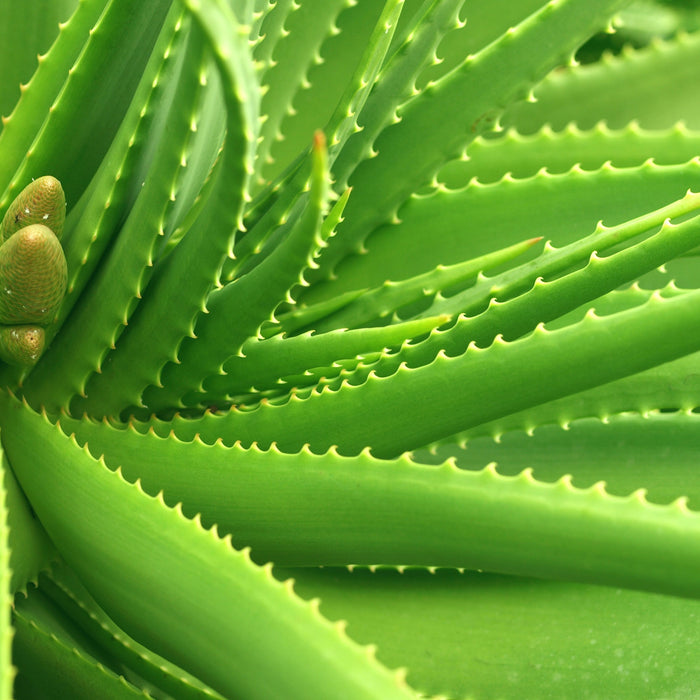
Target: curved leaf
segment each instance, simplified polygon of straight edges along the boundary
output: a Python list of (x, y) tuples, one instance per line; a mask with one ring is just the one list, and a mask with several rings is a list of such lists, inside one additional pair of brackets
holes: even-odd
[[(258, 698), (281, 697), (292, 698), (325, 697), (341, 687), (345, 698), (413, 698), (400, 677), (387, 671), (366, 652), (343, 635), (341, 629), (322, 618), (315, 607), (295, 597), (291, 584), (277, 583), (268, 567), (262, 569), (252, 563), (247, 550), (237, 551), (213, 530), (205, 530), (198, 521), (185, 518), (179, 508), (168, 508), (161, 497), (149, 497), (138, 483), (131, 484), (80, 448), (46, 419), (3, 394), (2, 400), (3, 442), (14, 469), (45, 527), (65, 558), (100, 605), (129, 635), (197, 676), (224, 695)], [(29, 460), (27, 447), (41, 443), (41, 447)]]

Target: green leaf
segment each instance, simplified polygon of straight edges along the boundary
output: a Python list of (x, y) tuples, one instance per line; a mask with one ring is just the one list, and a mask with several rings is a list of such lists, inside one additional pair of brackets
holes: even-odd
[[(0, 171), (2, 175), (0, 189), (4, 190), (13, 173), (19, 166), (44, 120), (45, 115), (58, 95), (64, 83), (65, 76), (74, 64), (89, 36), (89, 31), (97, 21), (105, 6), (105, 0), (93, 0), (80, 3), (71, 18), (60, 27), (59, 35), (50, 50), (38, 62), (36, 71), (19, 98), (9, 119), (3, 119), (3, 128), (0, 134)], [(14, 13), (29, 18), (26, 7), (6, 6)], [(33, 52), (43, 50), (38, 46), (33, 46), (30, 40), (24, 45)], [(13, 23), (1, 24), (14, 34)], [(14, 41), (2, 42), (3, 47), (11, 47)], [(15, 66), (16, 57), (14, 53), (8, 57)], [(53, 7), (60, 7), (60, 3), (52, 3)], [(14, 91), (15, 87), (10, 81), (10, 88)], [(32, 54), (32, 63), (36, 59)], [(10, 106), (16, 104), (14, 99)]]
[[(347, 331), (343, 329), (318, 335), (311, 332), (289, 338), (274, 336), (264, 341), (250, 340), (243, 344), (240, 355), (231, 356), (223, 365), (222, 373), (207, 377), (202, 383), (203, 393), (183, 397), (187, 406), (198, 403), (219, 405), (231, 402), (234, 395), (237, 401), (242, 401), (241, 395), (253, 390), (284, 392), (296, 387), (315, 384), (322, 378), (337, 376), (346, 366), (355, 367), (362, 359), (377, 358), (388, 348), (398, 348), (407, 340), (421, 336), (450, 320), (448, 316), (439, 316), (376, 328), (363, 328)], [(260, 397), (252, 392), (248, 400), (255, 402)]]
[(75, 624), (118, 663), (162, 691), (179, 700), (223, 700), (222, 696), (204, 685), (195, 678), (138, 643), (125, 634), (99, 607), (81, 584), (73, 572), (65, 566), (53, 565), (49, 576), (41, 576), (40, 591), (53, 601), (66, 615)]
[[(0, 151), (12, 160), (0, 162), (0, 189), (4, 190), (2, 203), (5, 207), (36, 174), (50, 174), (60, 180), (69, 203), (75, 202), (87, 186), (119, 126), (157, 37), (156, 28), (162, 25), (170, 5), (170, 0), (161, 0), (145, 3), (135, 0), (117, 1), (112, 0), (86, 37), (77, 34), (68, 36), (69, 50), (81, 52), (74, 64), (66, 60), (68, 72), (61, 86), (53, 79), (51, 88), (60, 90), (49, 106), (48, 114), (42, 111), (38, 125), (34, 105), (27, 107), (29, 128), (18, 127), (14, 143), (0, 142)], [(33, 78), (39, 82), (43, 66), (55, 59), (52, 51)], [(23, 111), (19, 107), (10, 118), (24, 121)], [(91, 109), (80, 108), (90, 98)], [(61, 52), (56, 51), (56, 60), (65, 60)], [(2, 138), (10, 133), (6, 125)]]
[(13, 616), (15, 635), (13, 650), (18, 672), (15, 690), (17, 699), (45, 698), (49, 700), (69, 697), (84, 700), (97, 697), (118, 700), (128, 700), (152, 697), (130, 683), (123, 677), (107, 666), (93, 643), (66, 620), (65, 616), (40, 594), (35, 592), (25, 600), (17, 601)]
[(314, 331), (322, 332), (331, 328), (358, 327), (383, 318), (401, 308), (433, 297), (449, 290), (451, 294), (461, 287), (472, 286), (480, 280), (485, 272), (502, 267), (532, 248), (541, 239), (533, 238), (493, 252), (489, 254), (449, 266), (439, 266), (433, 271), (399, 282), (385, 282), (382, 286), (365, 292), (326, 319), (314, 324)]
[[(510, 343), (498, 338), (486, 349), (471, 345), (463, 354), (453, 357), (440, 352), (430, 364), (417, 367), (401, 366), (387, 376), (371, 373), (357, 385), (340, 381), (329, 387), (294, 394), (275, 402), (265, 402), (244, 411), (231, 410), (228, 414), (192, 419), (175, 419), (175, 432), (186, 440), (198, 433), (208, 442), (224, 436), (227, 441), (258, 442), (266, 447), (274, 441), (285, 451), (298, 451), (306, 441), (315, 451), (323, 451), (335, 445), (345, 454), (356, 454), (369, 445), (377, 456), (392, 456), (522, 409), (593, 387), (700, 350), (700, 327), (697, 323), (699, 291), (670, 298), (654, 295), (640, 307), (601, 318), (589, 313), (582, 322), (551, 332), (540, 326), (530, 335)], [(412, 425), (409, 434), (402, 427)]]
[[(399, 211), (399, 221), (377, 228), (367, 241), (363, 254), (350, 257), (338, 266), (336, 277), (328, 282), (313, 285), (302, 297), (303, 302), (310, 304), (353, 289), (379, 285), (387, 279), (397, 281), (426, 272), (439, 265), (455, 264), (517, 243), (528, 238), (543, 237), (557, 247), (577, 240), (594, 229), (599, 221), (611, 226), (633, 219), (684, 196), (689, 188), (700, 192), (700, 161), (694, 158), (686, 163), (663, 166), (648, 162), (636, 167), (618, 169), (606, 164), (596, 171), (585, 171), (575, 166), (568, 172), (557, 175), (541, 172), (529, 178), (516, 180), (507, 176), (495, 183), (484, 185), (475, 180), (453, 191), (440, 187), (420, 196), (413, 196)], [(437, 231), (440, 235), (426, 236), (425, 231)], [(680, 284), (690, 284), (680, 277)]]
[[(174, 30), (179, 14), (172, 12), (163, 28), (154, 58), (150, 63), (121, 130), (91, 188), (90, 201), (79, 211), (80, 220), (70, 222), (66, 245), (71, 272), (69, 298), (64, 305), (65, 325), (43, 362), (38, 365), (25, 385), (25, 392), (36, 404), (53, 407), (66, 406), (74, 395), (83, 392), (89, 374), (97, 369), (127, 322), (150, 272), (158, 239), (163, 233), (164, 210), (172, 184), (172, 176), (179, 158), (177, 152), (162, 148), (150, 160), (151, 171), (147, 187), (137, 187), (127, 179), (146, 176), (136, 172), (138, 159), (146, 159), (145, 144), (148, 137), (158, 143), (171, 138), (174, 145), (189, 132), (190, 126), (185, 108), (191, 97), (191, 81), (199, 83), (195, 69), (183, 75), (183, 58), (189, 54), (197, 64), (198, 46), (188, 48), (187, 32)], [(157, 123), (171, 110), (186, 112), (180, 120), (169, 119), (166, 125)], [(94, 284), (91, 295), (78, 296), (91, 276)], [(76, 342), (84, 351), (75, 354)], [(109, 206), (105, 209), (102, 197), (108, 198)], [(108, 247), (118, 232), (117, 242)]]
[(688, 87), (697, 83), (700, 51), (700, 34), (688, 35), (682, 34), (667, 41), (658, 41), (643, 49), (624, 51), (619, 57), (607, 56), (598, 62), (553, 73), (535, 90), (536, 102), (514, 105), (503, 117), (503, 125), (517, 125), (521, 133), (530, 133), (546, 123), (558, 130), (573, 121), (585, 130), (604, 119), (611, 128), (622, 128), (631, 120), (637, 120), (642, 127), (649, 129), (668, 129), (681, 119), (691, 128), (700, 127), (698, 94)]
[[(221, 1), (202, 6), (193, 2), (185, 5), (200, 28), (217, 64), (227, 109), (227, 135), (219, 163), (215, 169), (207, 200), (189, 229), (158, 268), (149, 288), (148, 296), (140, 303), (138, 313), (120, 338), (119, 346), (110, 353), (100, 374), (93, 374), (85, 389), (86, 399), (73, 401), (73, 410), (83, 410), (90, 405), (99, 413), (117, 412), (129, 405), (140, 405), (142, 392), (149, 384), (158, 384), (158, 376), (166, 361), (176, 359), (178, 346), (187, 335), (191, 335), (196, 315), (203, 310), (206, 295), (218, 280), (218, 272), (232, 248), (236, 227), (240, 227), (249, 174), (251, 170), (257, 122), (257, 88), (245, 33), (228, 7)], [(170, 330), (154, 340), (152, 330), (155, 325)], [(122, 367), (129, 367), (130, 380), (125, 383)], [(200, 264), (193, 270), (191, 261), (196, 258)]]
[(360, 250), (363, 242), (372, 229), (390, 219), (398, 207), (413, 193), (430, 182), (436, 171), (448, 160), (455, 157), (488, 124), (493, 122), (508, 103), (526, 94), (533, 84), (566, 57), (591, 31), (599, 26), (623, 3), (618, 0), (599, 0), (583, 2), (579, 0), (565, 0), (547, 5), (474, 56), (400, 107), (395, 122), (381, 133), (372, 147), (378, 155), (359, 164), (348, 181), (354, 192), (346, 210), (345, 222), (322, 256), (320, 273), (314, 279), (330, 276), (339, 261), (349, 254)]
[(500, 474), (513, 476), (529, 468), (538, 480), (552, 482), (570, 474), (575, 487), (586, 489), (601, 481), (605, 481), (607, 492), (619, 496), (627, 496), (636, 490), (644, 489), (646, 500), (658, 504), (668, 504), (683, 494), (688, 500), (688, 507), (697, 511), (700, 507), (700, 486), (694, 478), (695, 443), (700, 429), (700, 415), (687, 411), (664, 412), (652, 411), (644, 414), (628, 413), (611, 415), (604, 418), (586, 418), (540, 426), (531, 430), (515, 430), (502, 433), (496, 441), (491, 437), (467, 439), (460, 443), (444, 444), (412, 455), (419, 461), (439, 464), (452, 456), (460, 468), (480, 470), (486, 462), (496, 461)]
[(40, 571), (46, 570), (51, 562), (57, 557), (55, 548), (32, 509), (30, 504), (21, 489), (3, 452), (2, 469), (4, 477), (4, 491), (6, 495), (7, 521), (9, 532), (10, 565), (11, 573), (10, 592), (26, 591), (27, 583), (36, 581)]
[[(44, 417), (4, 395), (2, 399), (3, 441), (10, 460), (39, 517), (71, 567), (107, 614), (132, 637), (194, 674), (224, 695), (254, 698), (284, 697), (291, 698), (325, 697), (341, 687), (345, 698), (414, 698), (401, 679), (378, 664), (368, 652), (347, 640), (341, 629), (320, 617), (315, 606), (304, 603), (294, 595), (291, 584), (277, 583), (269, 569), (252, 564), (247, 550), (237, 551), (214, 530), (206, 531), (197, 520), (187, 520), (179, 509), (167, 508), (162, 498), (148, 497), (139, 484), (132, 484), (91, 457)], [(28, 444), (42, 445), (28, 460)]]
[[(162, 490), (166, 503), (181, 503), (185, 514), (201, 513), (204, 523), (215, 522), (242, 544), (250, 546), (255, 559), (293, 566), (372, 564), (461, 567), (530, 576), (630, 587), (693, 597), (699, 596), (697, 577), (699, 514), (689, 512), (682, 498), (665, 507), (649, 505), (639, 490), (624, 498), (610, 496), (600, 482), (583, 491), (573, 487), (567, 475), (553, 484), (536, 481), (528, 469), (515, 478), (499, 475), (493, 464), (478, 471), (460, 470), (448, 461), (437, 467), (416, 464), (406, 457), (391, 462), (372, 458), (367, 451), (354, 458), (340, 457), (335, 451), (313, 455), (307, 447), (295, 454), (284, 454), (277, 449), (203, 444), (199, 437), (185, 443), (173, 434), (164, 437), (85, 421), (67, 420), (61, 425), (96, 455), (103, 454), (106, 464), (141, 482), (148, 493)], [(166, 422), (165, 433), (178, 425)], [(193, 465), (207, 465), (198, 473)]]
[(407, 664), (409, 681), (426, 694), (460, 698), (496, 698), (507, 700), (542, 697), (543, 692), (555, 697), (585, 699), (637, 697), (676, 698), (691, 696), (699, 681), (695, 646), (698, 602), (609, 588), (455, 571), (385, 570), (293, 569), (278, 574), (295, 576), (299, 592), (306, 597), (320, 596), (323, 614), (348, 620), (348, 633), (360, 641), (372, 640), (378, 644), (378, 657), (390, 664), (399, 662)]
[[(271, 153), (276, 140), (283, 138), (280, 127), (286, 115), (293, 111), (294, 96), (303, 86), (307, 71), (314, 61), (321, 60), (318, 54), (322, 42), (333, 33), (334, 22), (344, 6), (350, 4), (345, 0), (328, 0), (322, 3), (292, 3), (291, 12), (285, 3), (271, 15), (277, 22), (284, 21), (284, 32), (276, 39), (273, 50), (267, 49), (270, 60), (265, 62), (269, 68), (259, 77), (265, 90), (261, 100), (261, 112), (266, 118), (260, 129), (261, 142), (257, 150), (255, 168), (257, 178), (268, 180), (276, 174), (271, 169), (268, 160), (274, 162)], [(321, 127), (321, 123), (312, 126), (312, 131)], [(310, 132), (304, 143), (308, 143)]]
[(320, 234), (329, 186), (325, 140), (321, 132), (317, 132), (312, 153), (312, 171), (309, 195), (304, 211), (287, 237), (268, 257), (249, 273), (210, 294), (207, 300), (207, 313), (200, 316), (194, 330), (195, 338), (186, 340), (182, 345), (176, 364), (170, 363), (161, 374), (160, 381), (165, 387), (163, 392), (151, 387), (144, 393), (143, 402), (152, 410), (179, 404), (183, 395), (200, 387), (200, 377), (217, 373), (227, 358), (238, 353), (247, 337), (256, 337), (262, 324), (271, 318), (275, 309), (288, 298), (293, 287), (303, 283), (303, 270), (313, 264), (314, 253), (325, 243)]
[(473, 178), (484, 184), (499, 181), (508, 173), (516, 179), (531, 177), (543, 168), (553, 174), (566, 172), (578, 164), (583, 170), (598, 170), (607, 162), (617, 168), (636, 167), (651, 159), (658, 165), (670, 165), (688, 162), (699, 153), (700, 132), (688, 129), (681, 121), (668, 129), (658, 130), (643, 129), (634, 121), (617, 130), (610, 129), (605, 122), (600, 122), (586, 130), (582, 130), (573, 123), (569, 123), (560, 131), (553, 131), (548, 124), (532, 135), (524, 136), (514, 129), (510, 129), (498, 138), (480, 137), (471, 143), (464, 158), (450, 162), (438, 174), (437, 179), (448, 189), (458, 189)]
[(382, 129), (392, 121), (397, 107), (411, 96), (418, 73), (425, 65), (426, 59), (432, 55), (441, 40), (449, 30), (457, 26), (457, 13), (465, 0), (432, 0), (423, 4), (403, 33), (400, 45), (386, 63), (379, 75), (373, 76), (372, 91), (361, 110), (355, 132), (351, 134), (333, 162), (333, 170), (339, 190), (347, 186), (347, 178), (360, 161), (370, 156), (372, 144)]
[(65, 22), (75, 10), (78, 4), (77, 0), (56, 0), (49, 3), (3, 4), (0, 8), (0, 73), (4, 78), (0, 89), (0, 114), (7, 115), (20, 97), (21, 84), (27, 83), (36, 67), (38, 54), (45, 54), (61, 29), (60, 23)]

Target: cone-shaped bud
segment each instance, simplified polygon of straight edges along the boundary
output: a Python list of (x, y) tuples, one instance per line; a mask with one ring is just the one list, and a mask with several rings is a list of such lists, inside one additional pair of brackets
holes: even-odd
[(43, 176), (30, 183), (15, 199), (7, 211), (0, 226), (0, 243), (5, 242), (16, 232), (32, 224), (42, 224), (46, 226), (60, 239), (65, 221), (66, 205), (64, 193), (60, 182), (52, 176)]
[(18, 231), (0, 247), (0, 324), (9, 325), (31, 324), (44, 325), (52, 322), (64, 297), (67, 283), (67, 264), (60, 242), (50, 229), (40, 224), (34, 224)]
[(30, 367), (36, 363), (43, 352), (45, 339), (44, 328), (32, 326), (0, 326), (0, 359), (9, 364), (22, 367)]

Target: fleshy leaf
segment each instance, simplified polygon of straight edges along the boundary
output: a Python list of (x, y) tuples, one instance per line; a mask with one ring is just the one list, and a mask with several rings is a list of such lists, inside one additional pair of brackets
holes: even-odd
[[(42, 416), (3, 394), (2, 400), (3, 442), (11, 462), (43, 525), (86, 587), (111, 618), (136, 639), (191, 672), (225, 695), (255, 698), (327, 696), (341, 686), (348, 698), (414, 698), (400, 677), (387, 671), (373, 657), (342, 634), (341, 630), (320, 616), (315, 606), (303, 602), (294, 595), (292, 585), (277, 583), (268, 567), (262, 569), (251, 562), (248, 550), (237, 551), (214, 530), (205, 530), (198, 519), (188, 520), (179, 508), (168, 508), (161, 497), (148, 496), (137, 481), (134, 485), (96, 460)], [(42, 447), (28, 460), (28, 440)], [(62, 459), (68, 451), (72, 459)]]

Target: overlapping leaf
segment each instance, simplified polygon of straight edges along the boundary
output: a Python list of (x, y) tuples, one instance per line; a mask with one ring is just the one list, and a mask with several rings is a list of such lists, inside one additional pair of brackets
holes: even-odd
[[(569, 60), (578, 46), (626, 4), (619, 0), (462, 3), (458, 0), (325, 2), (192, 0), (150, 3), (85, 0), (58, 33), (49, 14), (35, 42), (58, 35), (0, 134), (3, 208), (29, 179), (48, 171), (62, 179), (70, 197), (65, 245), (70, 288), (43, 359), (30, 374), (1, 368), (0, 420), (7, 516), (1, 551), (3, 594), (19, 591), (13, 615), (18, 697), (413, 697), (397, 666), (408, 665), (407, 681), (421, 693), (460, 697), (541, 697), (545, 685), (561, 697), (596, 697), (617, 692), (684, 698), (698, 682), (693, 614), (698, 591), (698, 486), (693, 463), (700, 436), (698, 218), (700, 179), (693, 82), (697, 36), (652, 40), (693, 23), (693, 12), (635, 6), (619, 20), (622, 37), (642, 47), (598, 60), (601, 33), (586, 48), (587, 66)], [(9, 605), (0, 628), (2, 698), (11, 696)], [(399, 570), (348, 573), (348, 564), (399, 566)], [(426, 572), (437, 565), (500, 573)], [(306, 568), (273, 572), (266, 562)], [(509, 131), (495, 131), (500, 114)]]

